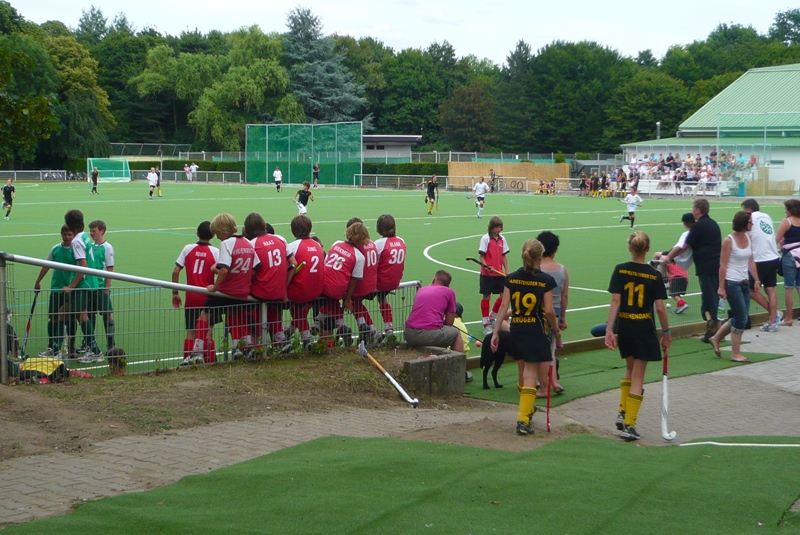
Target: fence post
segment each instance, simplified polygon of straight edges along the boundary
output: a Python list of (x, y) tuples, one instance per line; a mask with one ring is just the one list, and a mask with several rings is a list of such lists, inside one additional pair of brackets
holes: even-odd
[(5, 384), (8, 382), (8, 352), (7, 319), (8, 315), (7, 302), (7, 284), (6, 261), (4, 258), (0, 258), (0, 315), (3, 315), (0, 319), (0, 364), (2, 364), (2, 369), (0, 372), (0, 383)]

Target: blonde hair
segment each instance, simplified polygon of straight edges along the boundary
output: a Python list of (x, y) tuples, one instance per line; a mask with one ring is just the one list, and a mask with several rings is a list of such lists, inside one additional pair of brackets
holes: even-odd
[(216, 235), (221, 234), (225, 234), (229, 236), (235, 235), (237, 232), (237, 225), (233, 216), (228, 213), (221, 213), (214, 217), (210, 225), (211, 232)]
[(370, 236), (367, 228), (362, 222), (355, 222), (347, 227), (345, 235), (349, 242), (356, 246), (361, 246), (367, 244), (370, 240)]
[(523, 243), (521, 257), (525, 271), (529, 272), (533, 272), (541, 262), (544, 251), (544, 247), (542, 243), (535, 239), (529, 239)]
[(630, 252), (635, 255), (642, 255), (650, 250), (650, 238), (644, 231), (636, 231), (629, 236), (627, 240), (628, 247)]

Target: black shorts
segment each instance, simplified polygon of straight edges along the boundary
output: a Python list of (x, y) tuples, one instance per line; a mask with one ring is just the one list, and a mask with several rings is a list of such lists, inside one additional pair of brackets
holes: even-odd
[(504, 290), (504, 283), (505, 277), (499, 276), (480, 275), (479, 292), (482, 295), (496, 294), (501, 295)]
[[(777, 286), (777, 272), (779, 265), (781, 262), (781, 257), (770, 261), (760, 262), (756, 262), (756, 266), (759, 279), (763, 288), (771, 288)], [(754, 289), (754, 285), (755, 281), (753, 280), (752, 275), (749, 275), (750, 289)]]
[(660, 361), (662, 358), (660, 344), (655, 332), (650, 334), (634, 336), (630, 335), (620, 335), (618, 338), (618, 347), (621, 358), (632, 357), (637, 360), (648, 361)]
[[(185, 324), (187, 330), (195, 330), (196, 323), (204, 309), (199, 307), (184, 308)], [(221, 321), (221, 309), (215, 308), (209, 310), (208, 319), (209, 326), (212, 326)]]
[(53, 289), (50, 293), (48, 307), (48, 313), (51, 315), (56, 315), (60, 313), (68, 313), (70, 308), (70, 300), (68, 295), (61, 289)]
[(13, 200), (9, 199), (4, 199), (4, 204), (9, 208), (11, 208), (13, 205)]
[(688, 279), (684, 277), (677, 276), (670, 279), (669, 296), (673, 297), (685, 294), (688, 286)]
[(532, 331), (529, 329), (516, 329), (510, 333), (514, 350), (511, 354), (515, 360), (522, 360), (525, 362), (550, 362), (552, 359), (550, 338), (540, 332)]

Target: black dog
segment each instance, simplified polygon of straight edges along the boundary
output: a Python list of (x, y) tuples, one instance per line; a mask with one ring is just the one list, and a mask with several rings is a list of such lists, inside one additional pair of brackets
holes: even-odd
[(495, 388), (503, 388), (503, 385), (499, 384), (497, 379), (497, 375), (500, 368), (504, 363), (508, 348), (510, 348), (511, 340), (509, 331), (499, 331), (500, 341), (497, 352), (492, 352), (491, 347), (491, 343), (492, 335), (490, 334), (485, 336), (481, 350), (480, 366), (483, 370), (483, 389), (490, 389), (488, 381), (488, 375), (491, 367), (491, 372)]

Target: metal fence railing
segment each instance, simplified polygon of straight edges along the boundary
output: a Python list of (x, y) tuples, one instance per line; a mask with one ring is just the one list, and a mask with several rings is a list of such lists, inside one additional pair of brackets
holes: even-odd
[[(0, 313), (8, 312), (9, 322), (0, 322), (0, 341), (1, 355), (18, 362), (26, 355), (35, 356), (50, 347), (56, 357), (62, 359), (69, 369), (77, 369), (93, 375), (108, 374), (118, 351), (123, 349), (127, 373), (145, 373), (178, 367), (186, 356), (184, 342), (187, 337), (185, 310), (172, 308), (172, 290), (187, 291), (208, 294), (206, 289), (114, 272), (101, 271), (0, 252)], [(104, 355), (93, 362), (77, 351), (87, 340), (76, 322), (74, 311), (62, 310), (50, 315), (48, 304), (50, 292), (43, 287), (38, 296), (33, 288), (15, 288), (9, 271), (37, 270), (42, 266), (114, 279), (109, 295), (113, 310), (114, 327), (106, 330), (106, 319), (100, 313), (95, 316), (95, 339)], [(318, 332), (309, 343), (303, 344), (299, 332), (287, 329), (291, 323), (290, 310), (283, 310), (279, 327), (271, 332), (285, 332), (289, 337), (286, 343), (274, 343), (270, 339), (271, 326), (267, 322), (267, 304), (251, 300), (221, 312), (209, 338), (215, 342), (212, 353), (205, 344), (205, 360), (224, 361), (240, 357), (247, 359), (268, 358), (295, 353), (301, 354), (315, 346), (322, 352), (329, 338), (324, 340)], [(386, 298), (392, 308), (394, 331), (397, 341), (403, 341), (403, 327), (411, 310), (417, 289), (422, 285), (417, 281), (403, 283)], [(339, 345), (356, 344), (359, 333), (355, 318), (350, 314), (345, 314), (344, 319), (349, 331), (332, 334)], [(239, 323), (251, 338), (250, 347), (233, 347), (233, 333), (228, 330), (228, 321), (234, 316), (244, 320)], [(377, 332), (382, 334), (384, 326), (377, 299), (364, 301)], [(7, 366), (3, 365), (2, 382), (7, 380)], [(26, 338), (26, 325), (30, 319), (30, 331)], [(110, 347), (118, 349), (108, 355)], [(312, 311), (309, 323), (315, 319)], [(7, 336), (12, 331), (16, 336)]]
[[(193, 181), (203, 183), (243, 183), (242, 173), (231, 171), (197, 171), (194, 175)], [(161, 176), (162, 180), (168, 182), (177, 182), (188, 181), (185, 171), (169, 171), (161, 170)], [(131, 170), (131, 180), (146, 180), (149, 171), (143, 170)]]
[(79, 180), (80, 176), (74, 173), (69, 173), (64, 170), (49, 170), (21, 171), (5, 170), (0, 172), (0, 180), (6, 182), (9, 178), (13, 181), (56, 181)]

